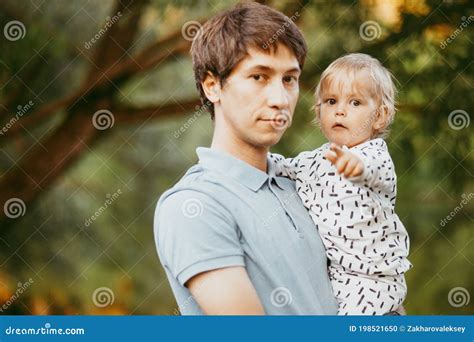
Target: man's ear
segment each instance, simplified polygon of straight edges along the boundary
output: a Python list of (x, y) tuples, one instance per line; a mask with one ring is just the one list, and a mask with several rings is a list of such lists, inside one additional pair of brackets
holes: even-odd
[(204, 80), (201, 84), (203, 89), (206, 96), (209, 101), (215, 104), (216, 103), (220, 101), (221, 88), (219, 79), (210, 72), (208, 72)]

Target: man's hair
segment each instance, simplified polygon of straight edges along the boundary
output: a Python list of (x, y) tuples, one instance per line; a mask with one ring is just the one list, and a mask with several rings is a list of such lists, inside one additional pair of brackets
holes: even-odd
[(207, 21), (203, 26), (193, 41), (191, 49), (196, 85), (200, 93), (201, 100), (204, 106), (208, 107), (212, 120), (214, 116), (214, 105), (208, 101), (201, 84), (209, 72), (224, 86), (225, 81), (237, 64), (246, 57), (249, 48), (255, 48), (265, 52), (272, 53), (276, 51), (278, 43), (286, 45), (294, 54), (302, 70), (307, 52), (306, 44), (300, 31), (291, 19), (279, 12), (267, 6), (257, 3), (242, 3), (229, 10), (218, 14)]
[(316, 112), (316, 122), (318, 122), (320, 117), (321, 95), (324, 87), (331, 82), (334, 75), (341, 72), (347, 75), (347, 77), (352, 77), (358, 72), (362, 70), (367, 70), (370, 75), (370, 80), (373, 86), (373, 95), (377, 103), (377, 110), (385, 110), (387, 113), (387, 118), (384, 127), (376, 132), (373, 137), (386, 137), (389, 131), (389, 127), (393, 122), (396, 110), (396, 89), (393, 80), (392, 74), (375, 58), (369, 55), (361, 53), (352, 53), (339, 58), (332, 62), (323, 72), (315, 91), (315, 104), (314, 108)]

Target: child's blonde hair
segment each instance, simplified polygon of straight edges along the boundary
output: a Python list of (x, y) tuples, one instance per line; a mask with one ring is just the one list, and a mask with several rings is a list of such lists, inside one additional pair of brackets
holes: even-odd
[(324, 84), (329, 81), (334, 74), (342, 71), (355, 73), (364, 69), (368, 70), (372, 78), (374, 91), (377, 103), (377, 111), (385, 110), (385, 125), (374, 133), (374, 137), (386, 137), (389, 131), (389, 127), (393, 122), (396, 110), (396, 89), (393, 80), (392, 74), (375, 58), (369, 55), (361, 53), (352, 53), (339, 58), (332, 62), (323, 72), (315, 91), (315, 102), (314, 109), (316, 113), (316, 123), (319, 123), (321, 100), (321, 95)]

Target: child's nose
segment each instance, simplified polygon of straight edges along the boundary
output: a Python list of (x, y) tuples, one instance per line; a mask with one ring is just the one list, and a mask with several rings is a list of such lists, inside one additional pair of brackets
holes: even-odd
[(342, 107), (338, 107), (336, 110), (336, 116), (345, 116), (346, 114), (346, 113), (345, 109), (341, 106)]

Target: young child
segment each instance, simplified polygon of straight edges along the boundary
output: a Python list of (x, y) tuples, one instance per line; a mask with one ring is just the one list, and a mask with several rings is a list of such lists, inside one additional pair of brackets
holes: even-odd
[(275, 166), (278, 174), (295, 180), (298, 193), (313, 219), (325, 245), (327, 256), (330, 261), (328, 271), (339, 306), (338, 315), (383, 315), (395, 310), (403, 303), (407, 292), (404, 274), (411, 266), (408, 260), (409, 240), (405, 229), (394, 210), (396, 198), (396, 175), (392, 161), (383, 138), (386, 134), (395, 114), (395, 88), (390, 74), (377, 59), (365, 54), (348, 54), (336, 60), (323, 72), (315, 93), (316, 103), (315, 108), (317, 121), (329, 143), (309, 152), (303, 152), (295, 158), (287, 159), (275, 154), (270, 155), (270, 160)]

